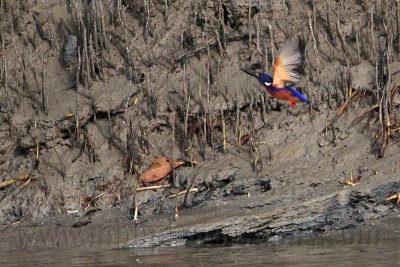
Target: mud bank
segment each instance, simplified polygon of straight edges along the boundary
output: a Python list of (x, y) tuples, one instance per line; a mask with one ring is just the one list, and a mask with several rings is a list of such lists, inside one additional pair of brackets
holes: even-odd
[[(1, 7), (3, 21), (1, 30), (0, 153), (0, 223), (1, 245), (5, 250), (27, 246), (71, 246), (76, 238), (83, 247), (92, 244), (96, 238), (109, 247), (133, 247), (218, 242), (237, 242), (260, 238), (273, 240), (290, 235), (299, 235), (309, 232), (327, 232), (380, 223), (381, 218), (397, 216), (398, 208), (393, 202), (383, 200), (399, 191), (398, 127), (399, 103), (398, 84), (399, 72), (398, 19), (399, 7), (386, 1), (306, 2), (300, 1), (167, 1), (33, 1), (27, 3), (4, 0)], [(315, 103), (314, 108), (306, 106), (293, 109), (260, 91), (258, 83), (240, 71), (241, 67), (270, 70), (278, 51), (285, 39), (295, 40), (303, 56), (302, 78), (297, 87)], [(170, 187), (138, 192), (138, 176), (160, 155), (197, 161), (196, 167), (178, 169), (159, 184)], [(189, 188), (196, 188), (197, 192), (175, 197), (169, 196)], [(119, 238), (102, 242), (102, 229)], [(352, 177), (360, 179), (354, 186), (346, 185)], [(58, 233), (67, 233), (65, 241), (59, 241)], [(136, 223), (132, 220), (134, 207), (138, 210)], [(128, 234), (116, 234), (117, 229), (126, 230)]]

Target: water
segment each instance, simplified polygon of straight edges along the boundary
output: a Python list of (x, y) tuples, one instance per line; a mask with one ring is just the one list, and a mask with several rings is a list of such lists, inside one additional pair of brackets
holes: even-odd
[(82, 248), (27, 250), (0, 252), (0, 266), (50, 266), (147, 266), (151, 265), (164, 266), (211, 266), (217, 264), (223, 266), (241, 266), (245, 265), (258, 266), (375, 266), (400, 266), (400, 231), (395, 228), (387, 229), (375, 228), (373, 229), (362, 229), (331, 235), (318, 235), (312, 234), (300, 239), (286, 239), (271, 243), (224, 245), (214, 245), (190, 247), (176, 247), (133, 249), (108, 249)]

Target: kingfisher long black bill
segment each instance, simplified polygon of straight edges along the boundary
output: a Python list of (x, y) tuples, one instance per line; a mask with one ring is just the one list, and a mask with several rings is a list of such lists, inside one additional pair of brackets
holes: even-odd
[(241, 69), (241, 70), (249, 75), (254, 76), (252, 77), (258, 78), (259, 76), (256, 72), (252, 71), (242, 68)]

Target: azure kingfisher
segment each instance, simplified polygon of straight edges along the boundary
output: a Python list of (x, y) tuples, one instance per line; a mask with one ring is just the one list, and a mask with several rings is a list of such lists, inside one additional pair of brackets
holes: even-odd
[(300, 76), (296, 69), (301, 63), (301, 55), (296, 44), (290, 41), (286, 41), (280, 51), (279, 55), (274, 63), (274, 71), (273, 78), (264, 72), (255, 72), (244, 69), (240, 69), (244, 72), (256, 78), (267, 92), (272, 96), (278, 99), (289, 101), (290, 107), (295, 108), (297, 102), (311, 103), (309, 99), (294, 88), (288, 85), (287, 83), (293, 84), (299, 81)]

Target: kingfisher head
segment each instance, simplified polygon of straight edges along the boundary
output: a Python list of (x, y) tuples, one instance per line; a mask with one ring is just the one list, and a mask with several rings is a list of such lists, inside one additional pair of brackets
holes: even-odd
[(241, 70), (246, 73), (256, 78), (260, 83), (261, 84), (268, 87), (272, 85), (273, 80), (272, 77), (267, 74), (263, 72), (256, 72), (249, 70), (244, 69), (242, 68)]

